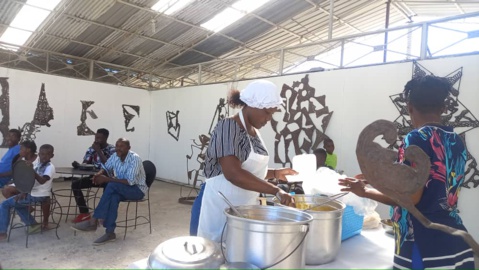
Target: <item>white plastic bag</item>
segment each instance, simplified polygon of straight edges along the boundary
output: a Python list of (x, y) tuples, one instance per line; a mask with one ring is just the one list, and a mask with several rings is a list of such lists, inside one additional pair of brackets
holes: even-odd
[[(303, 180), (302, 186), (305, 193), (309, 195), (321, 194), (330, 196), (336, 194), (341, 193), (342, 186), (339, 186), (338, 181), (340, 179), (346, 178), (348, 176), (337, 173), (337, 172), (326, 167), (319, 168), (314, 176)], [(373, 212), (378, 205), (375, 201), (365, 198), (359, 197), (352, 193), (351, 193), (339, 199), (341, 201), (347, 205), (354, 207), (354, 212), (358, 215), (367, 215)]]

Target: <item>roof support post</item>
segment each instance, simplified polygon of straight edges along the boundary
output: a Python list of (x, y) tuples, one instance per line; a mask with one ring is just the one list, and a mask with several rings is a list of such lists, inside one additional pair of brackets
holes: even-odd
[(390, 12), (391, 0), (388, 0), (386, 3), (386, 10), (385, 27), (384, 40), (383, 53), (384, 51), (383, 58), (383, 63), (386, 63), (387, 59), (387, 55), (388, 39), (388, 34), (389, 22)]
[(421, 40), (420, 55), (420, 59), (422, 60), (427, 58), (428, 42), (428, 25), (427, 23), (423, 23), (422, 27)]
[(280, 51), (280, 55), (279, 68), (278, 73), (280, 76), (283, 75), (284, 63), (284, 49), (281, 49)]
[(89, 67), (89, 80), (93, 80), (94, 65), (94, 61), (92, 60), (90, 60)]
[(333, 28), (334, 12), (334, 0), (330, 0), (329, 15), (329, 23), (328, 36), (328, 40), (332, 39)]

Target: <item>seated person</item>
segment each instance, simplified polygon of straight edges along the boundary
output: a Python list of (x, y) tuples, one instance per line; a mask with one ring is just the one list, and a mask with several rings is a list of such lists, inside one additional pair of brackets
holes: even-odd
[(36, 222), (34, 218), (29, 212), (27, 205), (34, 202), (45, 202), (51, 197), (52, 179), (56, 170), (50, 160), (54, 155), (54, 147), (48, 144), (45, 144), (40, 147), (39, 155), (40, 161), (35, 168), (33, 164), (27, 161), (35, 170), (35, 183), (30, 193), (29, 194), (23, 193), (13, 196), (7, 199), (0, 204), (0, 241), (7, 239), (7, 231), (10, 221), (10, 209), (15, 207), (18, 214), (28, 228), (28, 233), (34, 233), (41, 230), (41, 225)]
[[(124, 138), (120, 138), (116, 143), (116, 153), (112, 155), (104, 165), (102, 170), (93, 177), (93, 181), (98, 185), (108, 183), (91, 219), (74, 224), (71, 228), (78, 231), (94, 231), (97, 229), (98, 219), (102, 219), (107, 232), (102, 236), (93, 242), (94, 245), (99, 245), (116, 240), (115, 230), (119, 204), (122, 200), (138, 200), (142, 199), (148, 190), (145, 173), (141, 158), (135, 153), (130, 150), (130, 141)], [(103, 175), (106, 171), (107, 175)]]
[[(110, 132), (106, 129), (102, 128), (98, 129), (95, 135), (95, 140), (91, 147), (87, 151), (83, 159), (83, 163), (88, 164), (93, 164), (98, 171), (101, 168), (102, 164), (106, 163), (109, 157), (115, 153), (115, 148), (113, 145), (106, 143)], [(71, 186), (80, 214), (71, 222), (75, 223), (90, 219), (89, 207), (87, 207), (84, 195), (81, 189), (94, 187), (104, 187), (106, 184), (97, 185), (91, 181), (93, 177), (89, 176), (73, 181)]]
[(0, 161), (0, 188), (4, 187), (11, 179), (12, 172), (12, 162), (13, 158), (19, 154), (20, 148), (18, 144), (22, 135), (18, 129), (10, 129), (6, 140), (9, 148)]
[(327, 152), (326, 150), (322, 148), (319, 148), (315, 150), (314, 149), (313, 153), (316, 157), (316, 169), (318, 169), (322, 167), (326, 167), (333, 170), (334, 169), (330, 166), (326, 165)]
[(324, 140), (324, 149), (326, 150), (327, 154), (325, 164), (335, 170), (337, 165), (337, 155), (333, 153), (335, 149), (335, 146), (333, 140), (329, 138), (328, 138)]
[[(12, 166), (18, 160), (24, 160), (28, 161), (33, 164), (33, 168), (37, 166), (39, 162), (39, 157), (36, 153), (37, 149), (37, 147), (34, 141), (25, 141), (21, 143), (20, 144), (20, 151), (18, 155), (12, 160)], [(14, 184), (8, 184), (3, 188), (2, 193), (3, 196), (8, 199), (9, 198), (20, 193), (17, 189), (16, 189)]]

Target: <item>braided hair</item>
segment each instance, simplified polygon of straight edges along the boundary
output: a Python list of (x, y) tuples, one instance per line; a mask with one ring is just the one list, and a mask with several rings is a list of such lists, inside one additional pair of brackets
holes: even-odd
[(422, 77), (418, 77), (411, 80), (406, 84), (403, 94), (408, 103), (414, 106), (420, 113), (435, 113), (440, 112), (443, 110), (446, 103), (446, 99), (450, 94), (452, 86), (446, 78), (430, 75)]

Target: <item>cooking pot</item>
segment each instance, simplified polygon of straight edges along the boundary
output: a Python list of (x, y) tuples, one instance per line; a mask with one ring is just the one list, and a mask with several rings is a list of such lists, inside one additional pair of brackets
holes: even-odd
[(229, 208), (226, 209), (227, 222), (223, 238), (226, 244), (226, 252), (225, 256), (228, 262), (246, 262), (257, 266), (262, 269), (266, 268), (283, 269), (301, 269), (305, 267), (305, 259), (304, 252), (305, 246), (304, 241), (308, 232), (308, 228), (313, 218), (310, 214), (288, 207), (249, 205), (236, 207), (243, 217), (238, 216)]
[(148, 269), (219, 269), (224, 262), (219, 245), (205, 238), (193, 236), (184, 236), (170, 239), (158, 245), (148, 258)]
[[(327, 201), (329, 197), (313, 195), (294, 195), (296, 207), (304, 211), (313, 217), (306, 240), (305, 261), (307, 265), (319, 265), (328, 263), (334, 260), (339, 252), (341, 244), (342, 220), (343, 213), (345, 208), (345, 204), (338, 200)], [(274, 203), (278, 203), (277, 199), (273, 199)], [(315, 206), (315, 205), (323, 204), (319, 206)]]

